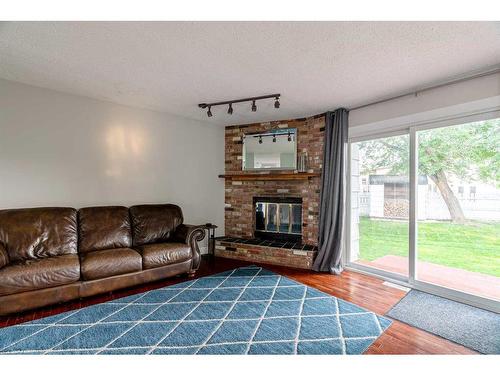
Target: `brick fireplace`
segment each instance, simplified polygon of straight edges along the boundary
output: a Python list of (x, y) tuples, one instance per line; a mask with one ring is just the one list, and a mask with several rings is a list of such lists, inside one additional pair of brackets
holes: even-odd
[[(216, 241), (216, 256), (266, 263), (279, 264), (302, 268), (310, 268), (316, 252), (318, 229), (320, 176), (322, 165), (324, 126), (324, 116), (316, 116), (308, 118), (225, 127), (225, 238), (221, 238)], [(243, 136), (271, 130), (293, 128), (297, 129), (297, 155), (307, 153), (307, 173), (299, 173), (295, 171), (242, 171)], [(300, 236), (299, 240), (285, 237), (280, 240), (272, 239), (266, 242), (258, 241), (267, 237), (259, 235), (258, 224), (256, 201), (260, 197), (270, 202), (274, 200), (292, 203), (301, 202), (301, 215)], [(288, 230), (290, 234), (297, 234), (297, 221), (292, 219)], [(283, 232), (287, 227), (282, 222)], [(297, 207), (290, 206), (291, 211)], [(293, 215), (298, 216), (294, 210)]]

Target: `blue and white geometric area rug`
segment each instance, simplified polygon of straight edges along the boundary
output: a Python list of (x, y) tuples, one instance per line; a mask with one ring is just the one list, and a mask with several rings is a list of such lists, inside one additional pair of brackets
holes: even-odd
[(259, 267), (251, 266), (193, 280), (131, 296), (10, 327), (0, 329), (0, 354), (362, 354), (389, 326), (392, 321), (359, 307)]

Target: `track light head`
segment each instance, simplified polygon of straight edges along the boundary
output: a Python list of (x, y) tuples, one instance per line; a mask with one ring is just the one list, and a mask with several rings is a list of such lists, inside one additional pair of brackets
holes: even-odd
[(227, 113), (231, 115), (233, 114), (232, 102), (231, 104), (230, 102)]
[(259, 142), (258, 140), (259, 144), (262, 144), (263, 143), (262, 136), (259, 136)]
[(273, 135), (273, 137), (272, 142), (275, 143), (276, 143), (276, 135)]
[(276, 109), (280, 108), (280, 106), (279, 97), (276, 97), (275, 100), (274, 106)]
[(287, 137), (288, 142), (291, 142), (292, 140), (291, 134), (289, 132), (288, 134), (288, 139)]
[(256, 102), (257, 101), (253, 100), (251, 110), (253, 111), (251, 112), (256, 112), (257, 110)]
[(211, 106), (208, 106), (207, 116), (210, 117), (212, 117)]

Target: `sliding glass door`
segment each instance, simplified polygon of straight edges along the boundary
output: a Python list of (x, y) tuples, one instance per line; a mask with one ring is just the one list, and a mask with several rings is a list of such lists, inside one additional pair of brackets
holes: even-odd
[(426, 178), (426, 185), (419, 185), (417, 200), (418, 229), (417, 246), (417, 280), (490, 299), (500, 300), (500, 119), (499, 119), (419, 131), (415, 132), (418, 151), (418, 173)]
[(400, 135), (357, 142), (351, 144), (351, 246), (350, 261), (363, 266), (371, 267), (384, 271), (408, 276), (409, 230), (409, 138), (408, 134)]
[(405, 282), (417, 288), (496, 310), (500, 309), (500, 206), (500, 119), (482, 121), (441, 127), (409, 128), (401, 133), (355, 140), (350, 142), (350, 204), (349, 211), (350, 221), (347, 266)]

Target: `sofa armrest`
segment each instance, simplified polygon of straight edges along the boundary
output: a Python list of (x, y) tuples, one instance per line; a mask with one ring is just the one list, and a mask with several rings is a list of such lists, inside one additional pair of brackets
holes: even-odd
[(187, 244), (191, 247), (193, 255), (193, 260), (191, 268), (191, 272), (194, 273), (199, 267), (201, 259), (201, 255), (199, 247), (197, 243), (205, 238), (205, 227), (200, 225), (196, 226), (197, 225), (180, 224), (176, 229), (173, 236), (174, 241), (182, 242)]
[(9, 263), (9, 257), (7, 251), (2, 243), (0, 243), (0, 268), (4, 267), (5, 266)]

